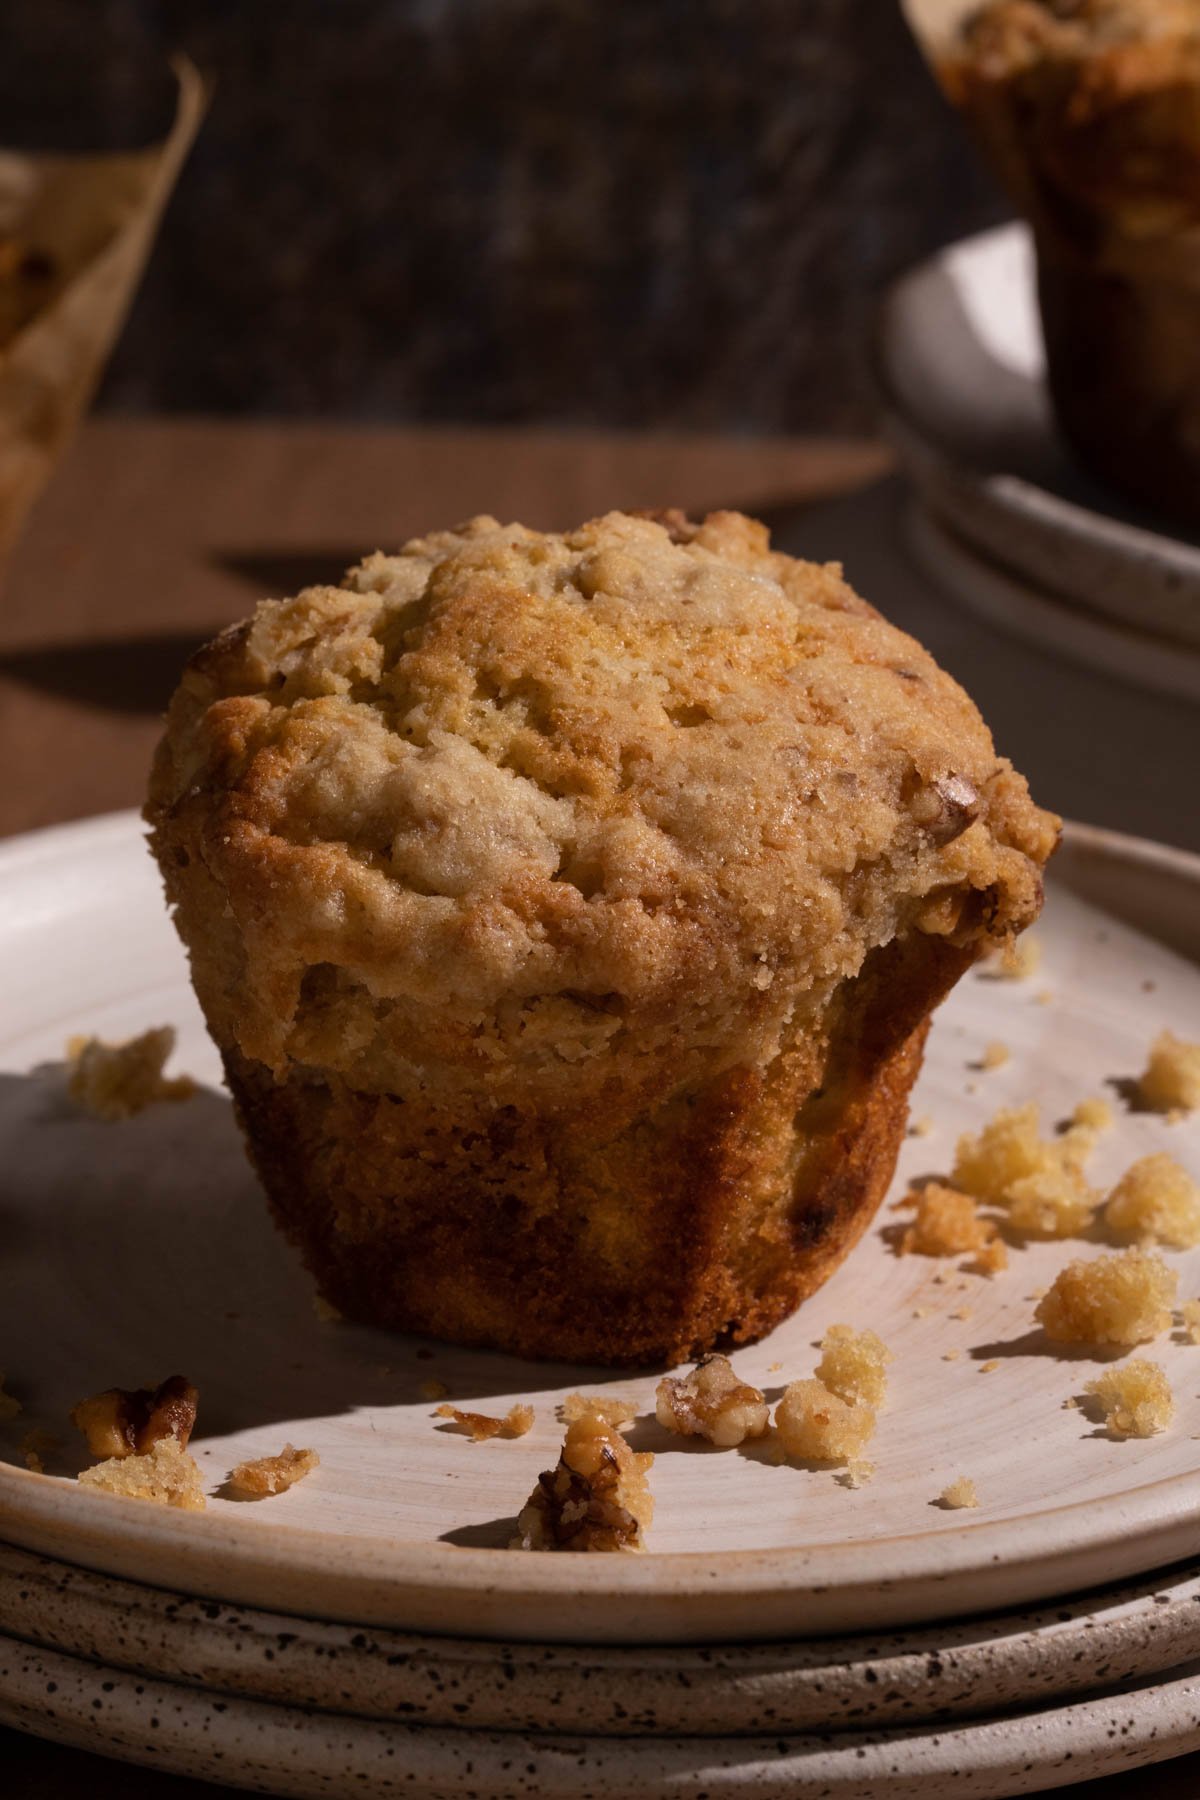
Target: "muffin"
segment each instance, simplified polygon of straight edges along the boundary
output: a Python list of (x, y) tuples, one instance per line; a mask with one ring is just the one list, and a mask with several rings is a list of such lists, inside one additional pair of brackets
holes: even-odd
[(994, 0), (966, 18), (940, 67), (947, 92), (963, 109), (1011, 197), (1033, 226), (1050, 391), (1062, 429), (1084, 463), (1111, 485), (1187, 523), (1200, 521), (1200, 7), (1195, 0)]
[(704, 519), (613, 513), (559, 536), (481, 518), (363, 561), (342, 583), (265, 604), (194, 657), (172, 702), (146, 808), (152, 844), (253, 1159), (276, 1217), (333, 1303), (348, 1317), (522, 1353), (620, 1365), (676, 1360), (763, 1334), (825, 1280), (865, 1229), (890, 1181), (931, 1011), (985, 945), (1010, 938), (1036, 916), (1059, 822), (1036, 808), (961, 688), (847, 586), (839, 570), (772, 553), (765, 527), (727, 511)]

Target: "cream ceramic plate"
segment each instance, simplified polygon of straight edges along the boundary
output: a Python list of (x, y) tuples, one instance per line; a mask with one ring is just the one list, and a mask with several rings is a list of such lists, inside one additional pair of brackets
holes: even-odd
[[(577, 1386), (632, 1396), (651, 1413), (654, 1375), (613, 1379), (318, 1322), (308, 1280), (269, 1226), (241, 1150), (135, 819), (119, 816), (13, 843), (0, 852), (0, 990), (5, 996), (0, 1113), (5, 1175), (1, 1196), (0, 1361), (27, 1414), (0, 1432), (0, 1537), (110, 1573), (302, 1615), (471, 1636), (610, 1642), (720, 1640), (870, 1629), (1009, 1605), (1098, 1584), (1194, 1554), (1200, 1544), (1200, 1347), (1165, 1340), (1155, 1345), (1180, 1398), (1177, 1426), (1152, 1441), (1114, 1444), (1064, 1402), (1101, 1365), (1053, 1356), (1032, 1326), (1033, 1295), (1066, 1257), (1062, 1246), (1031, 1247), (995, 1283), (891, 1252), (888, 1211), (832, 1282), (789, 1323), (736, 1358), (743, 1373), (771, 1391), (814, 1366), (814, 1342), (832, 1321), (874, 1326), (896, 1352), (890, 1403), (872, 1449), (876, 1481), (851, 1493), (827, 1471), (772, 1467), (758, 1456), (691, 1448), (643, 1421), (635, 1440), (658, 1452), (652, 1555), (576, 1559), (504, 1550), (516, 1511), (558, 1446), (557, 1401)], [(1006, 1103), (1037, 1095), (1049, 1121), (1142, 1066), (1148, 1041), (1163, 1025), (1198, 1034), (1200, 971), (1073, 895), (1080, 882), (1189, 947), (1200, 887), (1197, 859), (1078, 831), (1063, 852), (1043, 923), (1044, 969), (1029, 983), (967, 979), (940, 1014), (913, 1111), (936, 1127), (905, 1145), (901, 1174), (947, 1169), (956, 1133)], [(71, 1402), (99, 1386), (136, 1384), (180, 1368), (201, 1387), (198, 1453), (213, 1496), (203, 1517), (110, 1499), (24, 1470), (18, 1444), (27, 1423), (61, 1429)], [(54, 1060), (73, 1031), (119, 1036), (168, 1020), (182, 1032), (178, 1064), (215, 1085), (196, 1099), (111, 1127), (72, 1114)], [(220, 1482), (235, 1459), (278, 1449), (285, 1439), (319, 1450), (321, 1470), (286, 1496), (252, 1505), (220, 1497)], [(537, 1410), (529, 1437), (475, 1445), (439, 1426), (421, 1385), (433, 1379), (489, 1411), (527, 1398)], [(1197, 1121), (1175, 1126), (1123, 1107), (1096, 1157), (1096, 1179), (1112, 1179), (1134, 1156), (1164, 1146), (1196, 1165)], [(978, 1512), (942, 1512), (935, 1497), (960, 1472), (978, 1483)], [(972, 1067), (993, 1038), (1011, 1046), (1012, 1061), (989, 1074)], [(1200, 1293), (1200, 1254), (1178, 1257), (1184, 1294)], [(48, 1468), (67, 1477), (76, 1466), (72, 1444)]]

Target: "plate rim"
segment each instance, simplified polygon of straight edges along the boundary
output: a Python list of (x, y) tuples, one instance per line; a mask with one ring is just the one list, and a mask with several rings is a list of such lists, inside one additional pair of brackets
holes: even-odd
[[(890, 1576), (856, 1569), (867, 1549), (878, 1555), (879, 1540), (860, 1536), (821, 1546), (578, 1558), (522, 1555), (491, 1547), (396, 1539), (386, 1544), (299, 1526), (277, 1534), (258, 1522), (141, 1506), (0, 1463), (0, 1536), (21, 1548), (74, 1562), (98, 1572), (264, 1609), (407, 1630), (457, 1633), (461, 1617), (472, 1620), (471, 1635), (551, 1642), (683, 1642), (749, 1635), (721, 1622), (750, 1603), (761, 1618), (754, 1640), (883, 1629), (1016, 1606), (1096, 1585), (1085, 1569), (1101, 1556), (1110, 1583), (1189, 1557), (1200, 1539), (1200, 1469), (1008, 1519), (968, 1521), (887, 1538)], [(141, 815), (129, 810), (23, 835), (0, 844), (0, 875), (100, 848), (144, 843)], [(1101, 827), (1067, 824), (1065, 847), (1179, 877), (1200, 892), (1200, 855)]]

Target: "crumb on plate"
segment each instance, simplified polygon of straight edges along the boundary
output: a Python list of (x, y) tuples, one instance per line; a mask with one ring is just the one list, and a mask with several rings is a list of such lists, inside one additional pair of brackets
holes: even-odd
[(486, 1441), (498, 1437), (513, 1439), (527, 1434), (534, 1422), (534, 1410), (530, 1405), (517, 1403), (502, 1417), (461, 1410), (447, 1403), (436, 1408), (436, 1416), (448, 1419), (474, 1442)]
[(1167, 1113), (1192, 1111), (1200, 1107), (1200, 1042), (1185, 1041), (1169, 1030), (1163, 1030), (1152, 1044), (1146, 1069), (1137, 1080), (1138, 1093), (1143, 1104), (1153, 1110)]
[(1200, 1299), (1190, 1299), (1182, 1302), (1179, 1307), (1179, 1312), (1181, 1327), (1188, 1338), (1194, 1343), (1200, 1344)]
[(776, 1408), (775, 1425), (779, 1440), (787, 1456), (803, 1460), (833, 1463), (850, 1463), (859, 1459), (876, 1428), (876, 1413), (869, 1403), (844, 1401), (817, 1378), (796, 1380), (787, 1386)]
[(1113, 1108), (1107, 1100), (1099, 1096), (1088, 1096), (1078, 1102), (1074, 1108), (1071, 1117), (1071, 1124), (1089, 1131), (1098, 1132), (1111, 1128), (1114, 1123), (1114, 1115)]
[(1017, 1108), (1003, 1108), (976, 1134), (966, 1134), (960, 1138), (951, 1179), (955, 1186), (985, 1203), (1004, 1209), (1010, 1226), (1024, 1234), (1053, 1238), (1076, 1236), (1091, 1222), (1097, 1198), (1083, 1178), (1083, 1167), (1094, 1146), (1094, 1132), (1074, 1123), (1058, 1139), (1043, 1139), (1039, 1134), (1039, 1114), (1036, 1101)]
[(595, 1413), (584, 1413), (570, 1423), (556, 1468), (540, 1474), (537, 1485), (517, 1518), (518, 1533), (509, 1547), (528, 1551), (625, 1552), (645, 1550), (645, 1534), (653, 1517), (653, 1499), (646, 1476), (654, 1461), (653, 1454), (633, 1452), (618, 1431)]
[(761, 1390), (740, 1380), (726, 1356), (716, 1353), (704, 1356), (686, 1376), (661, 1378), (656, 1391), (656, 1415), (661, 1426), (681, 1436), (700, 1436), (718, 1447), (729, 1448), (763, 1435), (769, 1425), (769, 1410)]
[(280, 1453), (247, 1460), (235, 1466), (230, 1472), (228, 1479), (230, 1485), (243, 1493), (257, 1497), (270, 1496), (290, 1488), (319, 1466), (319, 1455), (310, 1448), (298, 1449), (286, 1442)]
[(938, 1502), (943, 1508), (952, 1510), (977, 1508), (980, 1504), (975, 1482), (969, 1477), (959, 1476), (944, 1489), (938, 1497)]
[(563, 1401), (559, 1410), (562, 1419), (567, 1425), (588, 1416), (596, 1417), (608, 1425), (619, 1428), (633, 1421), (639, 1410), (637, 1402), (616, 1396), (604, 1395), (585, 1395), (579, 1392), (573, 1392)]
[(1091, 1261), (1072, 1261), (1058, 1275), (1036, 1307), (1035, 1317), (1051, 1339), (1058, 1342), (1133, 1345), (1151, 1339), (1169, 1327), (1179, 1275), (1156, 1255), (1131, 1248), (1119, 1254), (1103, 1255)]
[(78, 1478), (79, 1485), (89, 1490), (187, 1510), (204, 1510), (206, 1504), (200, 1468), (174, 1436), (160, 1438), (147, 1453), (109, 1459), (82, 1471)]
[(935, 1181), (912, 1191), (903, 1203), (915, 1207), (913, 1220), (903, 1234), (900, 1245), (901, 1253), (937, 1257), (984, 1251), (996, 1235), (995, 1224), (979, 1216), (973, 1197), (957, 1188)]
[(1158, 1363), (1144, 1358), (1134, 1358), (1087, 1383), (1084, 1391), (1098, 1400), (1104, 1412), (1108, 1434), (1114, 1438), (1147, 1437), (1165, 1430), (1174, 1417), (1175, 1408), (1173, 1395), (1165, 1373)]
[(1011, 1060), (1011, 1052), (1008, 1046), (1000, 1041), (992, 1041), (986, 1044), (979, 1059), (979, 1066), (987, 1072), (1004, 1066)]
[(982, 959), (979, 972), (989, 980), (1015, 980), (1026, 979), (1033, 975), (1041, 965), (1042, 955), (1041, 943), (1036, 937), (1027, 932), (1019, 938), (1009, 937), (1000, 948)]
[(82, 1109), (97, 1118), (111, 1123), (128, 1118), (157, 1103), (184, 1101), (196, 1092), (196, 1082), (189, 1076), (166, 1078), (162, 1071), (175, 1046), (176, 1034), (173, 1028), (165, 1025), (118, 1044), (107, 1044), (94, 1037), (77, 1036), (67, 1041), (68, 1092)]
[(892, 1353), (875, 1332), (869, 1330), (857, 1331), (846, 1324), (833, 1324), (826, 1332), (821, 1342), (822, 1354), (815, 1371), (816, 1378), (841, 1399), (850, 1402), (862, 1401), (877, 1408), (884, 1403), (887, 1385), (887, 1366), (892, 1360)]
[(841, 1485), (849, 1489), (858, 1489), (867, 1484), (873, 1477), (877, 1468), (872, 1462), (864, 1460), (853, 1460), (835, 1474), (835, 1479)]
[(1181, 1249), (1200, 1245), (1200, 1188), (1175, 1159), (1161, 1150), (1139, 1159), (1129, 1167), (1113, 1189), (1103, 1210), (1103, 1224), (1115, 1234), (1142, 1242), (1160, 1242)]
[(61, 1448), (61, 1441), (56, 1435), (41, 1427), (35, 1427), (26, 1434), (20, 1446), (22, 1455), (28, 1469), (32, 1472), (42, 1475), (45, 1471), (44, 1458)]

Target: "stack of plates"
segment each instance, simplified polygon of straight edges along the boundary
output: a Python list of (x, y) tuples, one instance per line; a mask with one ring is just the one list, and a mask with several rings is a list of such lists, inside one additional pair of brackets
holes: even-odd
[[(20, 840), (0, 851), (0, 978), (6, 998), (0, 1103), (5, 1253), (0, 1286), (8, 1383), (27, 1409), (0, 1437), (0, 1722), (127, 1758), (279, 1794), (642, 1796), (999, 1796), (1042, 1790), (1200, 1747), (1200, 1350), (1178, 1334), (1154, 1344), (1178, 1397), (1178, 1421), (1159, 1438), (1115, 1444), (1070, 1400), (1103, 1363), (1055, 1355), (1032, 1325), (1033, 1297), (1064, 1259), (1063, 1245), (1029, 1246), (992, 1282), (923, 1258), (896, 1256), (896, 1215), (887, 1213), (824, 1290), (736, 1366), (771, 1395), (815, 1364), (815, 1342), (832, 1321), (874, 1326), (894, 1350), (889, 1402), (871, 1450), (875, 1480), (850, 1491), (832, 1474), (670, 1438), (653, 1421), (654, 1378), (516, 1361), (317, 1320), (306, 1279), (271, 1231), (244, 1161), (135, 819), (122, 817)], [(913, 1111), (935, 1123), (904, 1147), (901, 1177), (948, 1169), (958, 1131), (1036, 1093), (1048, 1124), (1137, 1073), (1162, 1026), (1191, 1033), (1200, 1007), (1200, 859), (1075, 827), (1051, 879), (1039, 974), (1019, 983), (969, 976), (939, 1015)], [(560, 1401), (578, 1388), (636, 1399), (635, 1444), (655, 1451), (656, 1516), (646, 1556), (535, 1556), (506, 1549), (515, 1513), (561, 1441)], [(212, 1498), (201, 1516), (110, 1499), (78, 1488), (70, 1446), (46, 1456), (50, 1479), (25, 1470), (19, 1444), (28, 1426), (58, 1428), (80, 1394), (179, 1371), (201, 1388), (197, 1452)], [(76, 1029), (115, 1038), (163, 1021), (180, 1027), (181, 1062), (214, 1089), (114, 1128), (72, 1114), (51, 1061)], [(1121, 1108), (1094, 1155), (1098, 1185), (1156, 1147), (1196, 1163), (1197, 1129)], [(287, 1441), (319, 1450), (321, 1468), (285, 1496), (242, 1504), (220, 1491), (231, 1464)], [(528, 1400), (537, 1417), (528, 1437), (472, 1444), (435, 1417), (429, 1382), (486, 1413)], [(960, 1474), (976, 1481), (978, 1510), (944, 1511), (937, 1497)], [(1200, 1292), (1200, 1251), (1176, 1256), (1183, 1295)], [(980, 1066), (990, 1040), (1012, 1051), (1003, 1068)]]
[(1088, 664), (1162, 691), (1200, 699), (1200, 541), (1187, 537), (1096, 483), (1075, 462), (1055, 428), (1047, 394), (1031, 240), (1025, 226), (1013, 225), (976, 236), (942, 252), (900, 281), (883, 304), (876, 344), (876, 365), (892, 435), (921, 500), (913, 537), (920, 561), (961, 599), (999, 625)]

